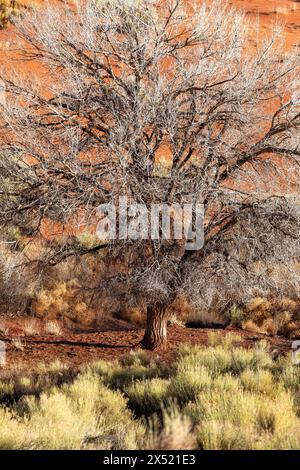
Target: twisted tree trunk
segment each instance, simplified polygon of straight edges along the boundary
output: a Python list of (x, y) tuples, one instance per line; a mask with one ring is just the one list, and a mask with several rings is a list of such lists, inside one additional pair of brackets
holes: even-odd
[(157, 348), (165, 345), (167, 341), (167, 306), (164, 304), (155, 304), (147, 308), (147, 321), (145, 333), (144, 337), (141, 343), (141, 347), (144, 349), (153, 350)]

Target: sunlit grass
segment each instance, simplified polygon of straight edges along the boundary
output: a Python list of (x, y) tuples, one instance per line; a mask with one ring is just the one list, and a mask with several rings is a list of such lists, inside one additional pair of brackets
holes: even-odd
[(135, 352), (115, 362), (100, 361), (87, 367), (79, 373), (74, 373), (63, 364), (57, 362), (47, 366), (41, 366), (37, 372), (29, 374), (15, 374), (0, 381), (0, 449), (295, 449), (300, 448), (300, 370), (287, 355), (273, 360), (264, 341), (252, 349), (244, 349), (236, 335), (229, 335), (224, 339), (217, 334), (209, 338), (209, 346), (201, 347), (184, 345), (178, 349), (174, 363), (167, 367), (145, 352)]

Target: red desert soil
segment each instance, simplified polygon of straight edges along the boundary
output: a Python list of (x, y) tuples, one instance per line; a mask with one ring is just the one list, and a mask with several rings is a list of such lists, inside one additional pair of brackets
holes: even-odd
[[(47, 335), (43, 332), (43, 325), (40, 321), (39, 326), (41, 334), (29, 337), (24, 335), (24, 323), (26, 319), (6, 320), (7, 331), (6, 335), (0, 334), (0, 340), (5, 342), (7, 354), (5, 367), (1, 371), (14, 370), (33, 370), (43, 363), (47, 365), (58, 360), (74, 369), (88, 363), (100, 360), (116, 360), (138, 348), (143, 335), (143, 329), (134, 326), (119, 320), (103, 320), (102, 325), (96, 329), (69, 329), (61, 327), (61, 336)], [(174, 324), (168, 328), (169, 338), (168, 348), (148, 353), (154, 357), (158, 356), (163, 363), (171, 363), (176, 348), (181, 344), (207, 345), (208, 333), (214, 331), (223, 336), (231, 332), (239, 334), (242, 338), (242, 346), (247, 347), (255, 347), (255, 343), (265, 338), (270, 344), (270, 350), (280, 354), (291, 351), (291, 341), (278, 337), (271, 337), (261, 334), (255, 334), (229, 327), (225, 329), (199, 328), (186, 328)], [(22, 345), (22, 351), (15, 343), (15, 338), (20, 338)]]

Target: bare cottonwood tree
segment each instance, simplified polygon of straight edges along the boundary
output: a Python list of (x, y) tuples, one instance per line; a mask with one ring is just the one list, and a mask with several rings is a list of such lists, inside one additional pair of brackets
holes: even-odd
[[(227, 294), (231, 293), (264, 291), (274, 293), (278, 286), (278, 278), (266, 274), (266, 265), (293, 267), (299, 256), (299, 213), (296, 202), (300, 149), (299, 50), (286, 54), (280, 30), (262, 38), (243, 15), (221, 2), (213, 2), (169, 0), (163, 1), (88, 0), (77, 2), (76, 8), (46, 6), (15, 21), (20, 43), (18, 57), (39, 66), (37, 77), (10, 70), (1, 75), (6, 87), (6, 102), (3, 106), (3, 135), (0, 159), (1, 177), (0, 220), (2, 225), (15, 224), (30, 237), (39, 233), (44, 218), (70, 223), (79, 213), (90, 225), (99, 204), (117, 202), (119, 195), (127, 196), (129, 201), (143, 203), (150, 211), (152, 204), (203, 203), (205, 208), (204, 246), (199, 251), (186, 251), (185, 240), (113, 240), (95, 243), (92, 248), (84, 249), (68, 240), (63, 246), (52, 243), (42, 262), (48, 264), (58, 263), (67, 257), (102, 250), (109, 260), (120, 261), (118, 272), (109, 268), (100, 283), (90, 283), (100, 291), (111, 289), (147, 306), (147, 326), (142, 346), (153, 349), (166, 342), (167, 307), (179, 293), (184, 292), (197, 303), (212, 301), (211, 285)], [(294, 275), (289, 278), (289, 288), (297, 289), (298, 277)]]

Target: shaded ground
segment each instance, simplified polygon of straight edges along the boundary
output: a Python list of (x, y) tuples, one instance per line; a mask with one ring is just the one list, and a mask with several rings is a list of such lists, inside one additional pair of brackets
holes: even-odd
[[(102, 359), (107, 360), (113, 360), (123, 356), (138, 348), (143, 335), (143, 329), (137, 328), (120, 320), (105, 320), (99, 329), (63, 329), (60, 336), (48, 335), (42, 333), (36, 336), (25, 336), (22, 324), (23, 320), (9, 320), (8, 325), (8, 331), (0, 334), (0, 340), (4, 341), (6, 346), (6, 361), (5, 370), (11, 370), (20, 369), (33, 370), (42, 363), (48, 364), (58, 360), (75, 368), (88, 363)], [(148, 353), (155, 356), (159, 355), (162, 361), (167, 363), (172, 361), (174, 350), (181, 344), (186, 343), (203, 345), (207, 343), (208, 334), (213, 331), (223, 335), (233, 332), (238, 333), (243, 339), (243, 347), (253, 347), (258, 340), (265, 339), (271, 344), (271, 350), (273, 354), (291, 352), (291, 341), (280, 337), (271, 337), (261, 334), (255, 334), (233, 328), (220, 329), (206, 328), (186, 328), (176, 325), (171, 325), (168, 330), (169, 338), (168, 349)], [(15, 342), (16, 337), (21, 339), (21, 346)]]

